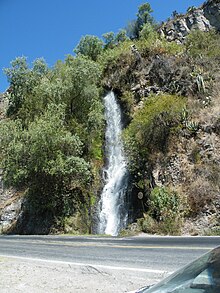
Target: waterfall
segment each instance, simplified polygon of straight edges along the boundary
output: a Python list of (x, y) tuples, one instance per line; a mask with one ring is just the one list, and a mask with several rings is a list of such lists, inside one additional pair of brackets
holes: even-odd
[(106, 123), (107, 123), (105, 138), (105, 154), (107, 159), (107, 163), (106, 167), (103, 171), (103, 179), (105, 184), (101, 196), (99, 204), (100, 209), (99, 220), (99, 234), (109, 234), (114, 236), (118, 235), (119, 231), (126, 226), (128, 215), (126, 204), (126, 196), (128, 176), (127, 168), (123, 150), (123, 146), (121, 138), (122, 126), (121, 115), (121, 111), (113, 92), (109, 92), (104, 98)]

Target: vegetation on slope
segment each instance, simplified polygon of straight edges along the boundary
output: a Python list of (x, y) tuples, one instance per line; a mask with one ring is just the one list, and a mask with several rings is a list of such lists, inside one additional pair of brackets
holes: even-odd
[[(24, 216), (16, 228), (18, 232), (33, 233), (47, 233), (55, 230), (77, 233), (91, 233), (92, 219), (92, 209), (95, 205), (102, 184), (100, 174), (103, 166), (104, 120), (102, 98), (104, 90), (114, 89), (123, 108), (125, 120), (125, 128), (123, 136), (131, 177), (131, 207), (133, 220), (140, 218), (137, 222), (140, 229), (150, 233), (161, 233), (178, 234), (187, 218), (211, 213), (213, 230), (220, 224), (217, 209), (219, 198), (219, 156), (214, 154), (220, 149), (219, 94), (220, 35), (213, 31), (208, 32), (192, 31), (183, 45), (167, 41), (157, 33), (157, 25), (151, 15), (152, 10), (149, 4), (145, 3), (138, 8), (137, 18), (124, 30), (120, 30), (117, 34), (110, 32), (103, 35), (103, 41), (95, 36), (83, 36), (75, 50), (76, 56), (69, 55), (64, 62), (58, 61), (52, 69), (48, 68), (44, 60), (38, 59), (34, 62), (32, 68), (28, 66), (26, 58), (16, 58), (5, 71), (11, 85), (6, 96), (8, 100), (7, 116), (0, 124), (0, 147), (5, 184), (25, 190)], [(41, 221), (41, 228), (35, 226), (36, 221)], [(212, 146), (212, 151), (206, 151)], [(140, 192), (143, 196), (138, 199)], [(208, 142), (215, 141), (215, 145)]]
[[(56, 225), (60, 229), (64, 229), (63, 224), (66, 217), (73, 216), (76, 212), (81, 213), (83, 217), (90, 212), (91, 201), (99, 187), (99, 172), (103, 157), (102, 153), (103, 121), (103, 108), (98, 87), (101, 72), (98, 64), (83, 56), (76, 57), (68, 56), (64, 63), (58, 61), (53, 69), (48, 69), (44, 61), (39, 59), (34, 62), (33, 67), (29, 68), (25, 58), (18, 58), (12, 62), (12, 67), (5, 70), (10, 82), (8, 97), (9, 102), (7, 112), (8, 118), (1, 122), (0, 126), (1, 138), (1, 145), (2, 167), (4, 171), (4, 178), (5, 184), (26, 190), (26, 198), (24, 220), (26, 226), (37, 218), (42, 217), (42, 227), (48, 232), (51, 226)], [(91, 219), (90, 218), (86, 227), (80, 232), (89, 232)], [(33, 223), (27, 232), (34, 230)]]

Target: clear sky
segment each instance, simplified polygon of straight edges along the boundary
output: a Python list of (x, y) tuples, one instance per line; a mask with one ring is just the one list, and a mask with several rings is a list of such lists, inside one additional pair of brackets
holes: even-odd
[(65, 55), (73, 52), (73, 48), (77, 45), (82, 35), (90, 34), (101, 37), (102, 34), (111, 31), (117, 32), (120, 28), (124, 28), (129, 21), (136, 18), (138, 6), (148, 1), (154, 11), (153, 16), (158, 22), (166, 19), (171, 15), (172, 11), (185, 12), (189, 6), (198, 6), (202, 4), (203, 0), (150, 0), (146, 1), (138, 0), (0, 0), (0, 92), (3, 92), (8, 86), (6, 77), (4, 75), (2, 69), (10, 66), (10, 61), (19, 56), (26, 56), (30, 65), (37, 57), (44, 57), (49, 66), (53, 66), (56, 61), (65, 59)]

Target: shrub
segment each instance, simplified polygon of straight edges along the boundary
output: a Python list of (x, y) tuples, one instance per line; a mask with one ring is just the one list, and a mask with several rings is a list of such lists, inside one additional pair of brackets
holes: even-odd
[(205, 56), (214, 57), (219, 57), (220, 55), (220, 35), (213, 30), (212, 30), (208, 32), (203, 32), (199, 30), (192, 30), (190, 34), (187, 37), (186, 44), (185, 46), (188, 53), (190, 55), (193, 57), (201, 57)]
[(163, 221), (158, 223), (158, 232), (159, 234), (170, 235), (181, 235), (181, 229), (183, 222), (183, 221), (182, 217), (176, 217), (175, 220), (171, 218), (167, 218)]
[(151, 39), (153, 40), (154, 38), (154, 40), (159, 37), (158, 33), (156, 31), (153, 26), (149, 23), (148, 23), (144, 24), (144, 25), (140, 33), (140, 36), (141, 38), (146, 40)]
[(103, 75), (104, 77), (102, 82), (106, 86), (123, 91), (130, 90), (131, 84), (137, 80), (135, 73), (134, 67), (136, 63), (136, 59), (134, 55), (131, 50), (132, 41), (124, 41), (114, 48), (105, 50), (98, 60), (99, 64), (100, 64), (103, 71)]
[(149, 202), (149, 211), (152, 216), (158, 221), (163, 221), (163, 222), (168, 219), (172, 219), (173, 220), (179, 215), (180, 211), (180, 198), (176, 192), (168, 190), (167, 188), (163, 187), (155, 187), (152, 191), (150, 195)]
[(130, 116), (132, 114), (135, 101), (132, 92), (128, 91), (125, 91), (119, 98), (123, 105), (123, 109), (126, 115)]
[(130, 124), (124, 132), (125, 149), (127, 153), (129, 160), (129, 164), (131, 171), (135, 171), (135, 169), (141, 169), (149, 157), (151, 153), (159, 151), (165, 152), (167, 144), (169, 138), (170, 130), (177, 124), (179, 124), (179, 114), (181, 110), (184, 106), (184, 99), (180, 97), (172, 95), (160, 95), (150, 97), (145, 103), (142, 109), (141, 109), (134, 114), (132, 122)]
[(120, 66), (121, 63), (125, 64), (126, 61), (128, 65), (130, 60), (131, 58), (132, 60), (130, 47), (133, 43), (129, 40), (126, 41), (121, 43), (117, 46), (112, 49), (108, 49), (104, 51), (103, 52), (99, 57), (98, 60), (99, 64), (101, 65), (104, 70), (113, 68), (116, 66)]
[(144, 219), (139, 220), (141, 227), (144, 232), (164, 234), (176, 235), (180, 233), (181, 226), (183, 221), (183, 217), (186, 212), (186, 207), (184, 198), (181, 198), (176, 191), (169, 189), (165, 187), (155, 187), (151, 192), (148, 202), (149, 208), (148, 214), (144, 215)]
[(212, 202), (215, 197), (215, 193), (212, 187), (210, 182), (205, 178), (199, 176), (191, 183), (190, 188), (188, 192), (188, 200), (190, 208), (191, 213), (193, 217), (201, 212), (206, 210), (207, 206), (208, 205)]
[(143, 30), (142, 38), (139, 39), (136, 43), (136, 45), (142, 57), (146, 57), (150, 55), (161, 54), (167, 54), (172, 55), (179, 54), (183, 52), (183, 47), (178, 44), (174, 42), (169, 42), (165, 39), (161, 39), (157, 33), (158, 32), (153, 31), (149, 33), (148, 31), (148, 37), (146, 32), (146, 34), (145, 35), (145, 30)]
[(158, 232), (158, 225), (156, 221), (148, 214), (144, 214), (144, 218), (141, 218), (137, 220), (137, 223), (140, 230), (141, 231), (146, 232), (144, 233), (149, 233), (153, 234)]
[(201, 159), (200, 148), (195, 144), (192, 145), (192, 150), (190, 155), (189, 157), (190, 161), (194, 164), (198, 164), (201, 163)]
[(156, 234), (165, 235), (169, 234), (170, 235), (179, 235), (180, 233), (181, 228), (182, 224), (182, 218), (180, 217), (176, 217), (175, 220), (172, 218), (168, 218), (168, 217), (162, 221), (159, 222), (155, 220), (152, 216), (147, 213), (145, 213), (143, 218), (138, 219), (137, 222), (139, 230), (145, 233)]

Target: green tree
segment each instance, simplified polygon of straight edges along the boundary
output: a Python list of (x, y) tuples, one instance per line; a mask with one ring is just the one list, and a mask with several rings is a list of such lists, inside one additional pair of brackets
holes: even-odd
[(115, 41), (117, 44), (121, 42), (126, 42), (124, 41), (128, 40), (127, 33), (126, 35), (126, 30), (122, 29), (120, 30), (119, 31), (116, 35), (115, 37)]
[(27, 96), (33, 93), (35, 87), (40, 83), (42, 78), (47, 75), (49, 71), (46, 63), (43, 58), (36, 59), (33, 63), (33, 67), (29, 68), (26, 57), (18, 57), (11, 62), (11, 68), (5, 68), (4, 71), (8, 79), (10, 85), (9, 88), (9, 93), (8, 97), (9, 101), (9, 105), (7, 113), (10, 116), (16, 116), (20, 109), (21, 109), (26, 97)]
[(148, 23), (148, 24), (152, 25), (154, 24), (154, 20), (151, 14), (153, 11), (151, 8), (150, 4), (148, 2), (143, 4), (138, 7), (137, 18), (137, 19), (130, 22), (126, 28), (127, 34), (131, 39), (134, 39), (139, 38), (141, 30), (143, 29), (144, 25)]
[(11, 62), (11, 68), (5, 68), (4, 71), (8, 79), (10, 86), (9, 103), (8, 114), (11, 115), (15, 114), (21, 106), (23, 101), (23, 94), (24, 96), (26, 89), (27, 91), (27, 81), (30, 71), (28, 68), (27, 62), (27, 58), (25, 57), (19, 57), (17, 58)]
[(137, 18), (137, 22), (139, 30), (140, 31), (146, 23), (153, 24), (153, 16), (152, 18), (151, 13), (154, 11), (151, 8), (150, 3), (145, 3), (141, 5), (138, 8)]
[(87, 56), (93, 60), (94, 61), (96, 61), (98, 56), (99, 56), (103, 49), (103, 42), (96, 36), (91, 35), (87, 35), (82, 37), (79, 43), (74, 50), (75, 53), (77, 54), (81, 54)]
[(136, 20), (131, 20), (133, 21), (129, 21), (126, 27), (126, 33), (131, 40), (136, 39), (139, 37), (139, 30), (138, 25)]
[(129, 39), (127, 35), (127, 34), (126, 30), (122, 29), (115, 35), (113, 32), (111, 32), (103, 34), (103, 36), (105, 44), (105, 49), (112, 49), (117, 45), (120, 43), (124, 42)]
[[(66, 120), (75, 119), (78, 123), (82, 123), (85, 127), (88, 120), (88, 116), (90, 109), (97, 100), (99, 100), (99, 91), (97, 85), (101, 76), (101, 70), (97, 63), (83, 55), (76, 57), (69, 55), (64, 62), (58, 62), (53, 69), (44, 75), (44, 78), (39, 79), (36, 83), (33, 89), (29, 92), (25, 92), (23, 95), (22, 105), (18, 111), (17, 115), (22, 121), (24, 126), (26, 126), (37, 116), (43, 113), (48, 104), (52, 103), (59, 104), (65, 104), (66, 108)], [(37, 78), (36, 74), (31, 77), (36, 80)]]
[(89, 165), (82, 157), (82, 150), (83, 146), (78, 136), (69, 132), (65, 126), (65, 107), (61, 105), (50, 104), (44, 114), (37, 118), (29, 125), (28, 129), (23, 129), (20, 120), (14, 121), (10, 120), (0, 124), (0, 148), (2, 160), (2, 167), (4, 171), (4, 182), (9, 186), (28, 188), (32, 196), (31, 200), (38, 203), (37, 209), (55, 209), (54, 213), (58, 207), (62, 207), (64, 199), (69, 192), (73, 192), (77, 189), (83, 189), (90, 180), (90, 175)]
[(65, 86), (65, 96), (63, 97), (67, 105), (67, 109), (69, 114), (74, 116), (80, 123), (86, 123), (88, 120), (88, 114), (91, 108), (96, 101), (99, 100), (99, 93), (97, 85), (100, 80), (101, 75), (101, 71), (99, 65), (95, 62), (84, 56), (80, 56), (76, 58), (69, 55), (65, 62), (66, 71), (63, 77), (63, 82), (62, 82)]
[(39, 77), (40, 78), (41, 78), (47, 74), (49, 70), (45, 60), (43, 59), (45, 58), (36, 58), (38, 59), (34, 60), (32, 69), (32, 73), (33, 73), (35, 78)]
[(115, 36), (114, 32), (108, 32), (102, 35), (102, 36), (104, 40), (105, 46), (106, 49), (110, 48), (111, 49), (114, 47), (115, 43)]

